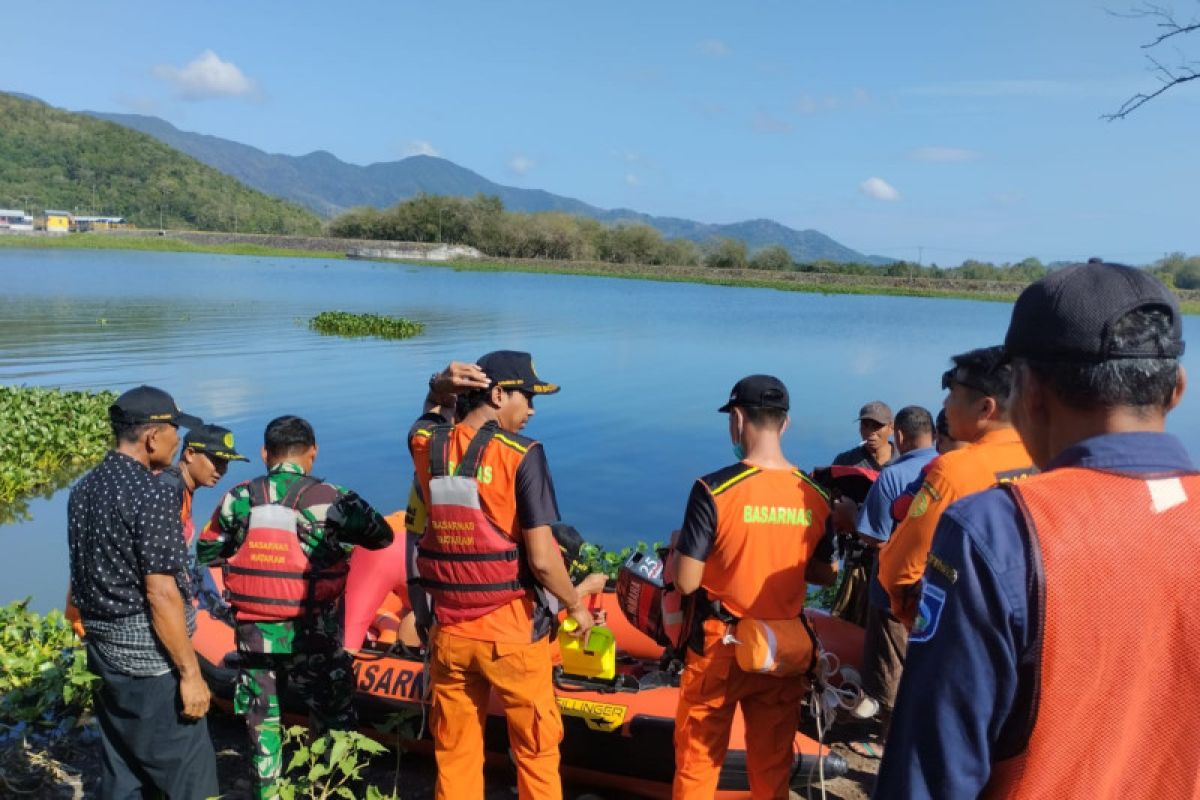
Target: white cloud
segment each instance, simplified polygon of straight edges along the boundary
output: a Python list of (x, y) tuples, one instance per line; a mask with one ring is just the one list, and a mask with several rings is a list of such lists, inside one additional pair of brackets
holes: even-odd
[(761, 133), (778, 134), (785, 134), (792, 131), (792, 125), (784, 120), (778, 118), (765, 111), (760, 110), (755, 115), (753, 121), (753, 126), (754, 130)]
[(724, 41), (717, 39), (708, 39), (700, 41), (697, 45), (697, 48), (702, 55), (712, 58), (723, 58), (732, 54), (732, 51)]
[(404, 145), (401, 150), (402, 157), (404, 158), (421, 155), (426, 156), (440, 156), (439, 152), (429, 141), (423, 140), (412, 140)]
[(948, 163), (969, 161), (978, 159), (980, 155), (977, 151), (961, 148), (938, 146), (931, 146), (918, 148), (910, 152), (909, 157), (914, 160), (932, 162)]
[(222, 60), (213, 50), (206, 50), (194, 60), (181, 68), (170, 65), (159, 65), (153, 68), (154, 76), (173, 85), (177, 96), (185, 100), (198, 100), (221, 97), (249, 96), (257, 93), (256, 83), (247, 77), (235, 64)]
[(894, 201), (900, 199), (900, 193), (892, 186), (880, 177), (871, 177), (861, 183), (859, 188), (862, 193), (872, 198), (884, 201)]
[(516, 155), (509, 161), (509, 167), (512, 172), (518, 175), (523, 175), (527, 173), (535, 167), (535, 162), (531, 159), (523, 155)]
[(626, 173), (624, 180), (627, 186), (634, 187), (638, 186), (640, 182), (638, 176), (632, 173)]
[(794, 103), (792, 107), (795, 112), (803, 115), (807, 115), (853, 108), (864, 106), (872, 102), (872, 97), (868, 91), (860, 87), (854, 89), (847, 95), (828, 94), (819, 96), (805, 93), (800, 95)]

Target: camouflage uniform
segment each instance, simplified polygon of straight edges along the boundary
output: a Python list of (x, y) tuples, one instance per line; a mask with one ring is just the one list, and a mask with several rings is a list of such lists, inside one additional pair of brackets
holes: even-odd
[[(282, 767), (281, 697), (290, 690), (304, 699), (317, 733), (332, 729), (351, 729), (357, 724), (353, 704), (354, 687), (351, 657), (342, 648), (342, 609), (339, 605), (326, 607), (297, 620), (237, 622), (236, 639), (241, 665), (234, 699), (235, 713), (245, 715), (251, 738), (260, 799), (277, 797), (276, 783)], [(301, 534), (301, 543), (314, 570), (327, 569), (344, 561), (355, 544), (377, 549), (390, 543), (393, 535), (385, 519), (357, 495), (341, 487), (322, 482), (305, 490), (299, 512), (312, 526)], [(228, 491), (200, 536), (197, 548), (198, 562), (208, 564), (231, 557), (244, 541), (248, 528), (251, 506), (248, 481)], [(269, 474), (270, 499), (277, 502), (304, 472), (292, 462), (274, 466)]]

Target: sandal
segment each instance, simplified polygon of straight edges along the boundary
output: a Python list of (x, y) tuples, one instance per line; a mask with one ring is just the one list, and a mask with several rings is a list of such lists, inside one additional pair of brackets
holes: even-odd
[(848, 746), (852, 752), (862, 757), (873, 759), (881, 759), (883, 755), (884, 750), (882, 745), (874, 744), (866, 740), (850, 742)]

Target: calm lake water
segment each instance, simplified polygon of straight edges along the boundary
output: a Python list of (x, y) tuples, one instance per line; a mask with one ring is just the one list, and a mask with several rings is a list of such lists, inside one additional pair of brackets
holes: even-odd
[[(471, 360), (492, 349), (530, 350), (543, 377), (564, 386), (562, 393), (538, 400), (537, 413), (525, 432), (545, 442), (564, 518), (594, 541), (616, 547), (640, 539), (664, 539), (679, 522), (691, 483), (698, 475), (732, 461), (722, 405), (735, 380), (754, 371), (777, 374), (791, 389), (793, 423), (784, 441), (790, 458), (806, 470), (858, 441), (855, 413), (862, 403), (879, 397), (896, 409), (915, 402), (936, 410), (943, 398), (938, 382), (951, 354), (1001, 341), (1010, 311), (1008, 304), (890, 297), (836, 296), (570, 276), (457, 272), (447, 269), (322, 260), (128, 252), (25, 251), (0, 249), (0, 383), (123, 390), (144, 382), (171, 390), (184, 409), (235, 430), (242, 452), (256, 454), (265, 422), (282, 412), (303, 415), (316, 427), (320, 449), (316, 474), (356, 489), (385, 513), (404, 506), (412, 471), (404, 436), (421, 409), (428, 375), (452, 360)], [(66, 582), (65, 490), (28, 504), (28, 519), (0, 526), (0, 603), (32, 595), (39, 610), (60, 605)], [(319, 336), (305, 327), (312, 314), (331, 309), (401, 315), (427, 323), (424, 336), (399, 342)], [(1200, 438), (1200, 406), (1195, 390), (1169, 424), (1195, 454)], [(218, 488), (196, 494), (197, 520), (210, 513), (222, 490), (261, 471), (258, 461), (234, 465)], [(1195, 317), (1186, 319), (1187, 338), (1200, 345)], [(1184, 357), (1194, 376), (1199, 346)]]

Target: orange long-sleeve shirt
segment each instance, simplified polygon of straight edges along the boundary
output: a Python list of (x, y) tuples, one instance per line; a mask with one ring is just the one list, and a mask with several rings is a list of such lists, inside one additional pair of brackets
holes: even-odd
[(910, 628), (915, 617), (920, 581), (924, 573), (935, 531), (943, 511), (953, 502), (1002, 482), (1016, 480), (1034, 472), (1031, 459), (1016, 431), (1011, 426), (988, 433), (968, 447), (941, 455), (933, 464), (909, 509), (908, 515), (899, 525), (879, 553), (878, 579), (888, 594), (893, 614)]

